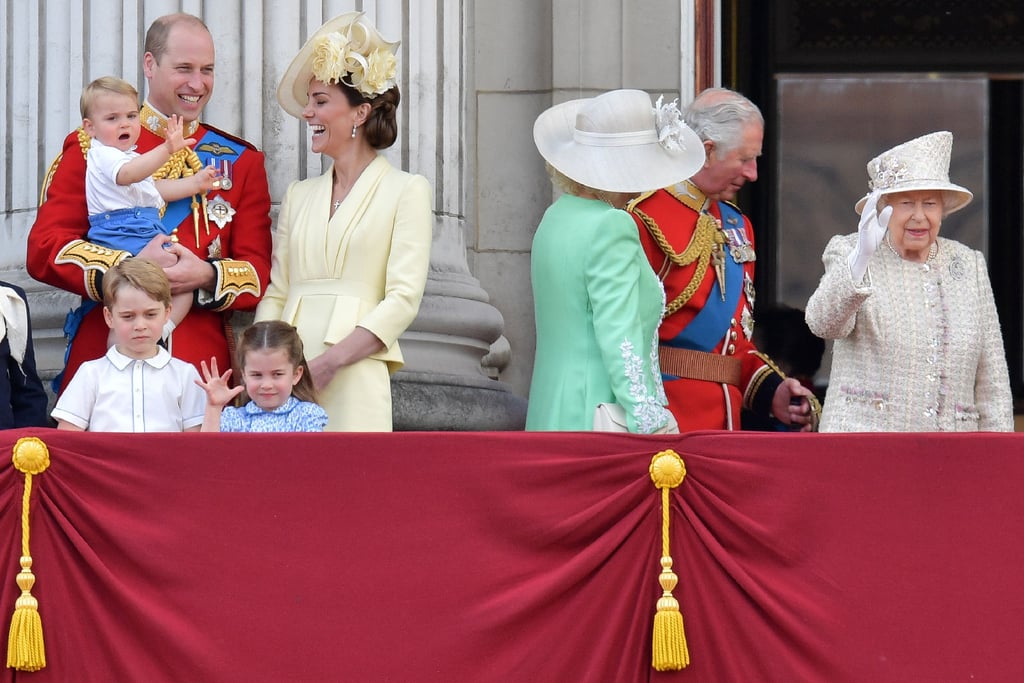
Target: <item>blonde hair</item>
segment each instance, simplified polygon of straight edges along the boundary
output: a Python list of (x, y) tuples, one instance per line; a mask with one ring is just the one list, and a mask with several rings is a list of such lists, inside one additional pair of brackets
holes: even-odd
[[(304, 354), (303, 343), (294, 326), (279, 320), (256, 322), (243, 331), (237, 350), (238, 365), (244, 375), (246, 354), (251, 351), (270, 350), (281, 350), (285, 352), (291, 366), (302, 368), (302, 375), (293, 388), (292, 393), (298, 400), (317, 403), (317, 394)], [(238, 400), (239, 405), (247, 403), (250, 399), (244, 389)]]
[(104, 306), (111, 310), (116, 302), (117, 294), (123, 287), (132, 287), (143, 292), (150, 298), (162, 304), (166, 307), (171, 307), (171, 294), (170, 285), (165, 273), (155, 262), (142, 258), (127, 258), (106, 272), (102, 278), (103, 300)]
[(596, 189), (578, 182), (565, 175), (549, 163), (545, 162), (546, 170), (553, 185), (556, 189), (564, 193), (579, 197), (592, 196), (616, 208), (620, 208), (620, 202), (627, 198), (636, 196), (640, 193), (619, 193)]
[(105, 93), (122, 95), (130, 97), (138, 102), (139, 95), (137, 89), (125, 80), (111, 76), (103, 76), (92, 81), (83, 89), (80, 99), (80, 108), (82, 119), (89, 118), (90, 111), (99, 95)]

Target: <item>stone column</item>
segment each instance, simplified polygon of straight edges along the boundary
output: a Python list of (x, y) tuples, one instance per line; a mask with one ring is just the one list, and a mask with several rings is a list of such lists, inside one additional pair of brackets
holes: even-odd
[(472, 37), (465, 4), (456, 0), (428, 0), (409, 4), (403, 55), (410, 78), (403, 86), (402, 166), (428, 177), (435, 192), (435, 228), (428, 283), (418, 316), (400, 341), (407, 365), (392, 379), (395, 407), (394, 426), (401, 430), (496, 430), (521, 429), (525, 423), (525, 401), (496, 377), (509, 360), (508, 344), (502, 335), (505, 321), (469, 268), (465, 241), (467, 194), (474, 191), (472, 150), (466, 148), (470, 64), (466, 56)]

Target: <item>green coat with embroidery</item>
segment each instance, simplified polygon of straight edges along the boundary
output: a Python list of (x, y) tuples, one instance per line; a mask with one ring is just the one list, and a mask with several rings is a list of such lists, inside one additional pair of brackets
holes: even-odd
[(641, 248), (633, 218), (601, 201), (563, 195), (547, 210), (534, 237), (531, 259), (537, 342), (526, 429), (568, 431), (592, 429), (596, 404), (611, 401), (623, 406), (631, 432), (650, 433), (668, 424), (669, 417), (657, 359), (657, 331), (664, 305), (664, 293)]

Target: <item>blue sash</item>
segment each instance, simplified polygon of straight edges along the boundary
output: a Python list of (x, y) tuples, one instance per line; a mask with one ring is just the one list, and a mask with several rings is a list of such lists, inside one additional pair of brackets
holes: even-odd
[[(735, 261), (730, 251), (725, 249), (725, 283), (726, 291), (724, 301), (716, 278), (711, 291), (703, 307), (685, 328), (674, 338), (665, 343), (669, 346), (709, 352), (715, 348), (731, 324), (731, 320), (736, 310), (743, 287), (743, 266)], [(724, 202), (718, 202), (724, 224), (743, 224), (742, 214), (732, 206)]]
[[(193, 149), (204, 166), (216, 161), (225, 160), (234, 163), (243, 152), (245, 147), (239, 143), (224, 136), (213, 130), (207, 129), (206, 133), (196, 144)], [(164, 224), (170, 229), (178, 226), (192, 213), (191, 202), (191, 197), (186, 197), (167, 204), (163, 219)]]

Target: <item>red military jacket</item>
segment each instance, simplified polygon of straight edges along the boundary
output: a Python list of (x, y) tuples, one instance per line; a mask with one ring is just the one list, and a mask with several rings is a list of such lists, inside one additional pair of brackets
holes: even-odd
[[(216, 357), (220, 368), (231, 368), (233, 341), (228, 323), (231, 310), (253, 310), (263, 294), (269, 279), (271, 252), (270, 198), (263, 154), (248, 142), (201, 124), (186, 135), (197, 139), (193, 155), (182, 150), (165, 167), (169, 178), (192, 172), (194, 165), (214, 163), (227, 172), (228, 182), (204, 195), (172, 202), (164, 215), (165, 226), (175, 225), (179, 243), (212, 265), (217, 277), (214, 291), (198, 290), (192, 309), (173, 333), (170, 345), (171, 355), (199, 366), (200, 361)], [(86, 153), (91, 140), (81, 129), (66, 136), (62, 152), (48, 170), (38, 215), (29, 233), (26, 262), (29, 274), (37, 280), (82, 296), (84, 300), (102, 301), (102, 276), (108, 269), (130, 255), (126, 252), (102, 247), (85, 241), (89, 227), (85, 188)], [(108, 332), (99, 305), (85, 315), (70, 347), (62, 389), (82, 362), (104, 356)], [(146, 105), (142, 111), (143, 126), (136, 150), (143, 153), (164, 142), (165, 119)]]
[[(696, 186), (688, 181), (638, 197), (627, 208), (637, 223), (643, 248), (651, 265), (664, 284), (667, 310), (659, 328), (664, 384), (670, 408), (683, 432), (704, 429), (740, 429), (740, 409), (745, 407), (768, 416), (775, 391), (784, 378), (769, 359), (752, 344), (754, 298), (754, 234), (749, 220), (732, 204), (708, 199)], [(666, 346), (736, 358), (728, 363), (737, 369), (737, 384), (676, 376), (666, 371)]]

